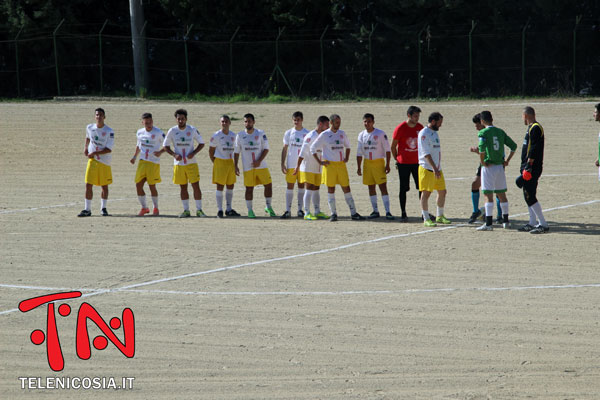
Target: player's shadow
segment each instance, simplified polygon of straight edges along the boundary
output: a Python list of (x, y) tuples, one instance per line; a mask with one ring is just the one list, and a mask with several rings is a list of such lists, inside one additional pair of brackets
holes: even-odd
[(600, 224), (590, 223), (563, 222), (562, 222), (548, 221), (550, 229), (549, 233), (564, 234), (587, 235), (600, 235)]

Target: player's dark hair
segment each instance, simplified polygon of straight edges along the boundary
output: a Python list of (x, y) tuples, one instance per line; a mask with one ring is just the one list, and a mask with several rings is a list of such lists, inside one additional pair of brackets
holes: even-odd
[(481, 120), (489, 123), (493, 122), (493, 118), (491, 112), (489, 111), (482, 111), (480, 114), (480, 116)]
[(599, 111), (600, 111), (600, 103), (599, 103), (595, 105), (595, 109)]
[(102, 108), (97, 108), (95, 109), (95, 113), (101, 112), (99, 113), (102, 113), (105, 117), (106, 113), (105, 115), (105, 110)]
[(230, 122), (231, 122), (231, 120), (229, 116), (225, 114), (224, 113), (221, 117), (221, 119), (224, 119)]
[(330, 120), (327, 116), (323, 115), (322, 115), (317, 118), (317, 124), (318, 124), (330, 121)]
[(337, 114), (331, 114), (329, 118), (331, 120), (329, 121), (334, 121), (336, 119), (340, 119), (341, 121), (341, 117)]
[(428, 118), (428, 122), (430, 123), (433, 121), (438, 121), (442, 119), (443, 119), (443, 117), (441, 113), (437, 112), (434, 112), (430, 114)]
[(297, 111), (293, 113), (292, 117), (295, 118), (299, 118), (303, 119), (303, 113), (301, 111)]
[(472, 119), (472, 122), (475, 123), (481, 123), (481, 115), (479, 112), (478, 114), (474, 115)]
[(187, 120), (188, 112), (184, 109), (179, 109), (175, 111), (174, 116), (177, 118), (178, 115), (182, 115), (186, 117)]
[(407, 115), (411, 116), (415, 113), (421, 113), (421, 109), (419, 107), (415, 106), (410, 106), (407, 111)]
[(244, 115), (243, 118), (249, 119), (253, 119), (251, 120), (255, 121), (255, 118), (253, 114), (249, 113), (248, 113)]
[(363, 120), (368, 118), (372, 120), (373, 122), (374, 120), (374, 115), (370, 113), (365, 113), (363, 116)]
[(528, 106), (527, 106), (523, 109), (523, 113), (524, 113), (531, 116), (535, 116), (535, 111), (532, 107)]
[(144, 119), (151, 119), (153, 118), (151, 113), (143, 113), (141, 117), (142, 121)]

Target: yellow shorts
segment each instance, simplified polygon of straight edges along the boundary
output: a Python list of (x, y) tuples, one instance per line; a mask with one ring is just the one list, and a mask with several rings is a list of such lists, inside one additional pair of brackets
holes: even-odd
[(349, 187), (349, 178), (346, 165), (343, 161), (335, 162), (330, 161), (329, 164), (324, 166), (322, 171), (322, 183), (329, 187), (333, 187), (339, 184), (343, 187)]
[(102, 163), (94, 159), (88, 159), (85, 177), (85, 183), (97, 186), (105, 186), (112, 183), (112, 177), (111, 166)]
[(436, 180), (434, 172), (428, 170), (420, 166), (418, 170), (419, 184), (419, 191), (425, 191), (432, 192), (435, 190), (446, 190), (444, 177), (443, 172), (440, 172), (440, 178)]
[(302, 183), (307, 183), (311, 184), (315, 186), (320, 186), (322, 182), (322, 174), (307, 172), (300, 171), (299, 174), (299, 182)]
[(253, 169), (244, 172), (244, 185), (247, 187), (253, 187), (259, 185), (266, 185), (272, 183), (271, 175), (267, 167), (260, 169)]
[(365, 159), (363, 165), (363, 184), (368, 185), (379, 185), (387, 182), (387, 177), (385, 171), (385, 160), (382, 158), (373, 160)]
[(301, 184), (302, 183), (300, 180), (300, 171), (297, 175), (293, 175), (293, 173), (295, 170), (295, 168), (289, 168), (287, 169), (286, 178), (286, 182), (292, 184), (297, 182)]
[(233, 185), (236, 181), (235, 168), (234, 163), (232, 159), (225, 159), (215, 158), (213, 166), (212, 177), (212, 183), (222, 185)]
[(140, 160), (137, 169), (135, 179), (135, 183), (139, 183), (141, 181), (145, 178), (147, 183), (150, 185), (154, 185), (161, 182), (160, 171), (160, 164), (151, 162), (144, 160)]
[(198, 165), (197, 163), (187, 165), (174, 165), (173, 179), (173, 183), (179, 185), (185, 185), (189, 182), (190, 183), (194, 183), (200, 181)]

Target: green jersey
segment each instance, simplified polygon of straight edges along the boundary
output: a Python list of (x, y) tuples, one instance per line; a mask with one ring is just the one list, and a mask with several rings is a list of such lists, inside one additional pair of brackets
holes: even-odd
[(500, 165), (504, 163), (504, 145), (508, 146), (513, 152), (517, 149), (517, 144), (502, 130), (492, 125), (481, 130), (478, 135), (479, 139), (479, 153), (485, 153), (484, 162), (491, 164)]

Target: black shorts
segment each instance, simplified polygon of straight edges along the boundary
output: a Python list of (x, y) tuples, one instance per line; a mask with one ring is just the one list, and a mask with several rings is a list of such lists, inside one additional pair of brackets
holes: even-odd
[(400, 190), (405, 192), (409, 191), (410, 187), (410, 177), (412, 174), (415, 185), (416, 190), (419, 190), (418, 179), (418, 172), (419, 164), (405, 164), (395, 163), (398, 170), (400, 183)]
[(477, 170), (476, 175), (477, 177), (481, 177), (481, 164), (480, 164)]

